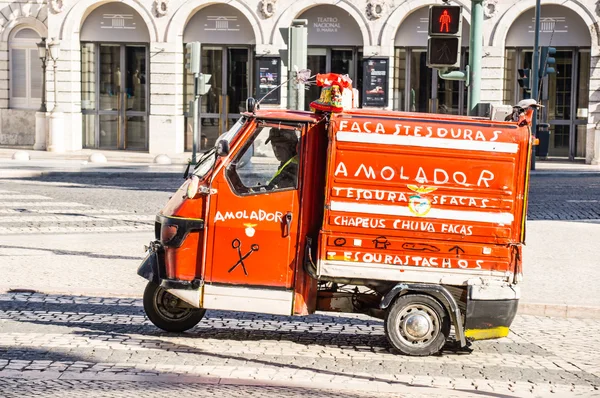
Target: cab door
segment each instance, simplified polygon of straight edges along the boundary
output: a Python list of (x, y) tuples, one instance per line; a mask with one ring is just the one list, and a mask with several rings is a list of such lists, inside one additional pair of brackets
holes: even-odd
[(204, 307), (208, 308), (288, 314), (292, 312), (294, 271), (296, 263), (295, 255), (298, 240), (299, 184), (300, 167), (296, 168), (295, 182), (283, 187), (269, 187), (269, 182), (277, 173), (283, 162), (276, 157), (271, 143), (267, 143), (271, 129), (285, 129), (295, 135), (298, 140), (296, 147), (297, 159), (301, 159), (300, 142), (304, 126), (290, 124), (259, 122), (254, 129), (250, 129), (243, 138), (245, 143), (237, 150), (230, 154), (225, 166), (219, 171), (212, 185), (217, 192), (211, 195), (208, 230), (211, 235), (212, 253), (206, 263)]

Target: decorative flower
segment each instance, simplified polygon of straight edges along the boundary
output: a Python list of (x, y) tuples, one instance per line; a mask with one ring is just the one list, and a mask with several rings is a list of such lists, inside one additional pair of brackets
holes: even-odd
[(169, 5), (169, 0), (155, 0), (155, 4), (154, 4), (157, 17), (161, 17), (166, 15), (168, 11)]
[(269, 18), (273, 16), (275, 14), (277, 6), (277, 0), (261, 0), (259, 4), (259, 9), (264, 18)]
[(64, 7), (64, 1), (62, 0), (50, 0), (49, 3), (50, 8), (53, 13), (56, 14), (57, 14), (63, 11)]
[(367, 16), (371, 19), (373, 20), (381, 18), (385, 9), (385, 4), (384, 0), (369, 0), (367, 4)]
[(493, 18), (497, 11), (497, 6), (498, 0), (485, 0), (484, 3), (483, 12), (484, 10), (484, 16), (487, 18)]

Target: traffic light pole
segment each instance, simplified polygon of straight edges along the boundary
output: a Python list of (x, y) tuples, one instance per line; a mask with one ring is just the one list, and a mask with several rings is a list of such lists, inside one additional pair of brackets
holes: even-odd
[(440, 69), (438, 73), (439, 77), (446, 80), (451, 80), (464, 81), (468, 89), (468, 101), (467, 105), (468, 115), (473, 116), (478, 116), (478, 106), (480, 101), (481, 83), (481, 63), (483, 48), (482, 35), (483, 15), (483, 0), (471, 0), (471, 26), (469, 46), (469, 62), (464, 71), (457, 70), (451, 71), (447, 69)]
[(308, 20), (304, 19), (293, 20), (289, 29), (288, 48), (288, 81), (287, 86), (288, 104), (287, 108), (294, 110), (303, 110), (305, 96), (304, 89), (304, 85), (298, 83), (296, 77), (297, 71), (302, 70), (307, 68), (307, 64)]
[[(532, 92), (532, 99), (537, 101), (539, 96), (538, 94), (539, 86), (539, 36), (540, 24), (541, 2), (540, 0), (536, 0), (535, 16), (534, 39), (534, 43), (532, 65), (532, 77), (531, 81), (532, 87), (531, 94)], [(534, 108), (531, 126), (531, 130), (534, 135), (537, 135), (536, 131), (537, 127), (537, 108)], [(535, 170), (536, 156), (536, 149), (534, 145), (531, 160), (531, 170)]]
[(189, 104), (189, 112), (191, 112), (193, 116), (192, 133), (193, 138), (192, 149), (192, 162), (195, 166), (196, 161), (197, 147), (199, 132), (199, 98), (197, 85), (199, 84), (199, 77), (194, 73), (194, 98)]
[(477, 116), (481, 90), (481, 63), (483, 48), (482, 38), (483, 38), (482, 30), (483, 20), (483, 0), (472, 0), (471, 5), (471, 26), (469, 48), (469, 69), (467, 70), (468, 78), (468, 101), (467, 108), (469, 116)]

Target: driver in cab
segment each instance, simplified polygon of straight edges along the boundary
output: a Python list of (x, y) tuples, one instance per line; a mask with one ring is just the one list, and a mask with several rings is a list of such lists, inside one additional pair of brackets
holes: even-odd
[(268, 190), (274, 189), (291, 188), (295, 188), (296, 186), (299, 164), (299, 159), (297, 151), (298, 147), (298, 138), (295, 131), (273, 128), (269, 131), (269, 136), (265, 143), (271, 143), (273, 150), (275, 156), (280, 163), (278, 169), (274, 175), (269, 181), (267, 187)]

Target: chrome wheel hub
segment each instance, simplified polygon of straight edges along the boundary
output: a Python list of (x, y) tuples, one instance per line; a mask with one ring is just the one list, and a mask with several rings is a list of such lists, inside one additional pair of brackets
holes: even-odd
[(426, 305), (422, 304), (409, 304), (398, 314), (397, 323), (400, 333), (400, 337), (406, 345), (419, 346), (424, 346), (431, 343), (438, 336), (441, 331), (441, 321), (438, 315), (433, 309)]
[(430, 320), (426, 314), (420, 312), (416, 312), (416, 313), (408, 315), (403, 324), (406, 335), (414, 339), (422, 339), (428, 334), (432, 327)]

